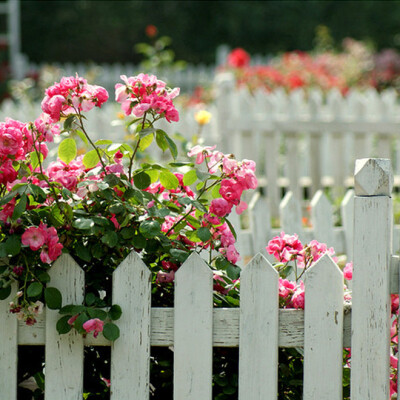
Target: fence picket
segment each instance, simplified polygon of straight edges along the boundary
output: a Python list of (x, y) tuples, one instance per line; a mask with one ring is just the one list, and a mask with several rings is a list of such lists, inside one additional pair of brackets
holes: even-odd
[(121, 318), (115, 322), (120, 328), (120, 338), (113, 343), (111, 359), (111, 381), (112, 387), (111, 400), (123, 400), (127, 399), (144, 400), (149, 398), (150, 339), (151, 282), (151, 273), (136, 252), (131, 252), (113, 273), (113, 304), (123, 304), (123, 312)]
[(292, 192), (288, 192), (283, 199), (280, 205), (280, 212), (281, 224), (282, 230), (286, 233), (292, 234), (296, 233), (303, 242), (304, 236), (303, 232), (302, 223), (301, 209), (300, 202), (295, 197)]
[(212, 272), (205, 262), (194, 252), (182, 266), (175, 275), (175, 300), (174, 323), (174, 400), (211, 400), (212, 396), (212, 325), (213, 309), (212, 286)]
[(357, 159), (355, 174), (355, 194), (354, 237), (361, 240), (354, 240), (354, 265), (352, 293), (352, 362), (351, 385), (352, 400), (372, 400), (389, 398), (389, 355), (390, 333), (390, 297), (389, 293), (392, 214), (390, 194), (393, 184), (389, 160)]
[(17, 400), (17, 359), (18, 353), (17, 338), (17, 329), (18, 321), (14, 314), (9, 313), (10, 304), (16, 292), (16, 288), (14, 286), (10, 295), (7, 299), (0, 301), (0, 383), (1, 397), (8, 400)]
[[(83, 337), (74, 330), (67, 334), (59, 335), (56, 329), (56, 324), (60, 316), (57, 310), (51, 310), (46, 307), (46, 338), (45, 357), (46, 363), (45, 400), (81, 400), (83, 395)], [(51, 285), (58, 288), (62, 295), (63, 301), (63, 305), (72, 304), (82, 304), (84, 297), (84, 272), (76, 263), (71, 256), (64, 254), (53, 264), (49, 272), (51, 280)]]
[(241, 274), (240, 334), (239, 351), (239, 400), (245, 400), (249, 399), (256, 400), (275, 400), (277, 396), (278, 333), (279, 329), (278, 312), (279, 312), (278, 273), (262, 255), (258, 254), (243, 270)]
[(304, 400), (342, 400), (342, 379), (343, 357), (342, 353), (343, 343), (343, 273), (327, 253), (311, 267), (307, 270), (305, 280), (305, 299), (304, 366)]
[(341, 213), (342, 223), (344, 234), (344, 246), (348, 261), (353, 261), (353, 251), (354, 229), (354, 190), (348, 190), (342, 201), (341, 206)]
[(320, 242), (325, 243), (329, 246), (332, 246), (334, 243), (333, 226), (333, 218), (332, 220), (333, 212), (331, 204), (322, 190), (319, 190), (312, 199), (311, 204), (311, 220), (313, 228), (313, 234), (314, 238)]

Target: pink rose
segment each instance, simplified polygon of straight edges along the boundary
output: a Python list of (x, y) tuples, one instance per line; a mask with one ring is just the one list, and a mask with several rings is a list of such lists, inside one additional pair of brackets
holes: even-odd
[(227, 201), (223, 198), (212, 199), (210, 206), (210, 212), (219, 217), (223, 217), (230, 213), (232, 208), (232, 205)]
[(36, 251), (42, 246), (44, 245), (46, 238), (46, 233), (42, 228), (36, 227), (29, 227), (22, 235), (21, 240), (22, 244), (29, 246), (31, 250)]
[(103, 331), (104, 322), (97, 318), (94, 319), (91, 319), (87, 321), (82, 325), (86, 332), (88, 333), (93, 331), (93, 335), (95, 338), (99, 335), (97, 334)]
[(350, 280), (352, 279), (353, 271), (353, 264), (354, 263), (350, 262), (346, 264), (343, 270), (344, 277), (346, 280)]

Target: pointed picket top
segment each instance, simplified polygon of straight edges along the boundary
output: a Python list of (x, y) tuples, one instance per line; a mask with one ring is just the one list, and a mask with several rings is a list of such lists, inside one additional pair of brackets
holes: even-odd
[(178, 270), (175, 275), (176, 279), (183, 279), (183, 276), (189, 276), (194, 273), (196, 276), (201, 275), (207, 277), (213, 276), (212, 272), (210, 268), (202, 258), (196, 253), (192, 253)]
[(287, 192), (281, 202), (279, 207), (281, 223), (281, 227), (284, 232), (288, 234), (293, 234), (295, 233), (299, 236), (300, 240), (303, 240), (304, 234), (303, 235), (302, 220), (301, 209), (299, 200), (295, 198), (294, 194), (291, 192)]
[(241, 283), (241, 287), (243, 282), (247, 279), (247, 274), (260, 274), (264, 275), (266, 279), (279, 279), (279, 274), (269, 261), (267, 260), (265, 256), (260, 253), (257, 253), (242, 270), (240, 275)]
[[(55, 399), (62, 400), (66, 400), (82, 398), (83, 390), (83, 337), (74, 330), (66, 334), (60, 335), (56, 329), (56, 324), (60, 317), (58, 310), (52, 310), (46, 307), (46, 344), (45, 348), (46, 376), (46, 385), (45, 400)], [(85, 281), (84, 272), (69, 254), (62, 254), (55, 262), (49, 271), (50, 278), (50, 282), (49, 286), (54, 286), (61, 292), (62, 296), (63, 305), (72, 304), (82, 304), (84, 299), (84, 289)]]
[(360, 93), (356, 91), (352, 91), (347, 97), (348, 109), (350, 114), (351, 113), (352, 120), (358, 121), (364, 119), (365, 111), (365, 105), (362, 98), (360, 97)]
[[(343, 273), (329, 255), (325, 254), (311, 267), (305, 273), (304, 342), (304, 389), (303, 396), (304, 400), (314, 400), (316, 392), (321, 400), (342, 399), (343, 342)], [(315, 379), (319, 376), (329, 376), (329, 379)]]
[(279, 314), (279, 274), (261, 254), (257, 254), (242, 271), (241, 276), (239, 358), (239, 399), (255, 399), (272, 400), (277, 398), (277, 381)]
[(253, 251), (256, 252), (262, 251), (265, 247), (269, 238), (271, 237), (271, 228), (270, 213), (268, 204), (266, 199), (257, 192), (253, 197), (249, 204), (250, 224), (250, 229), (253, 235)]
[(365, 158), (356, 160), (354, 178), (355, 192), (356, 196), (391, 196), (393, 185), (393, 176), (391, 166), (391, 162), (389, 159), (375, 158)]
[(111, 358), (111, 380), (113, 389), (111, 399), (123, 399), (134, 398), (138, 400), (148, 399), (149, 385), (150, 351), (151, 297), (151, 273), (136, 251), (132, 251), (116, 269), (113, 273), (113, 304), (121, 305), (122, 311), (121, 318), (114, 322), (120, 328), (120, 337), (113, 343)]
[(343, 97), (339, 90), (337, 88), (333, 88), (335, 89), (330, 90), (327, 97), (327, 101), (328, 109), (330, 110), (331, 118), (334, 120), (340, 120), (342, 117), (342, 113)]
[(323, 96), (321, 91), (317, 89), (313, 89), (310, 91), (309, 100), (310, 116), (311, 120), (316, 120), (321, 119), (322, 115), (321, 111), (322, 105)]
[(212, 353), (213, 345), (212, 341), (213, 305), (212, 279), (213, 275), (211, 270), (198, 254), (193, 253), (178, 270), (175, 276), (174, 325), (174, 399), (196, 400), (200, 398), (207, 400), (212, 400)]
[(313, 197), (310, 204), (311, 206), (311, 220), (313, 228), (313, 234), (316, 240), (320, 242), (325, 243), (329, 246), (333, 246), (334, 235), (333, 228), (333, 209), (332, 205), (322, 190), (318, 190), (316, 194)]

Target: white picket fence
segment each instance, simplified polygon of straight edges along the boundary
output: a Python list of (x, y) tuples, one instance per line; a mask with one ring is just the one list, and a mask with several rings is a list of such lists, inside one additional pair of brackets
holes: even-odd
[(237, 158), (249, 158), (257, 161), (258, 175), (266, 178), (265, 182), (267, 195), (270, 201), (273, 214), (278, 216), (278, 206), (283, 194), (282, 187), (291, 190), (297, 198), (304, 198), (303, 188), (308, 187), (311, 196), (319, 189), (325, 187), (332, 187), (335, 196), (343, 196), (346, 187), (352, 186), (352, 169), (356, 159), (368, 157), (383, 157), (392, 159), (395, 176), (395, 185), (399, 186), (400, 164), (400, 106), (396, 92), (391, 89), (379, 94), (373, 88), (362, 92), (353, 90), (344, 97), (337, 91), (333, 90), (325, 95), (317, 90), (306, 91), (298, 90), (288, 94), (281, 89), (270, 93), (260, 90), (252, 94), (245, 88), (237, 89), (231, 74), (221, 74), (216, 78), (217, 94), (215, 113), (217, 135), (220, 139), (219, 147), (224, 151), (233, 152)]
[[(391, 202), (392, 178), (389, 159), (366, 159), (357, 161), (355, 177), (353, 261), (354, 265), (351, 312), (344, 312), (343, 297), (343, 273), (327, 254), (307, 271), (305, 281), (305, 310), (280, 310), (278, 303), (278, 273), (262, 255), (256, 255), (242, 271), (240, 308), (213, 308), (213, 289), (212, 272), (201, 258), (193, 253), (176, 274), (174, 308), (151, 308), (151, 291), (150, 272), (134, 251), (115, 271), (113, 277), (113, 302), (122, 306), (123, 314), (118, 323), (122, 336), (112, 345), (100, 335), (96, 340), (90, 334), (84, 339), (73, 332), (59, 336), (54, 327), (59, 316), (57, 311), (47, 309), (37, 324), (30, 328), (20, 323), (8, 311), (8, 301), (0, 302), (0, 391), (2, 399), (16, 400), (17, 350), (19, 345), (45, 345), (46, 372), (46, 400), (82, 400), (83, 382), (83, 347), (92, 345), (111, 346), (111, 400), (149, 400), (149, 363), (151, 346), (172, 346), (174, 353), (174, 400), (212, 400), (212, 346), (239, 347), (239, 400), (272, 400), (277, 398), (278, 347), (304, 347), (304, 400), (338, 400), (342, 398), (342, 347), (352, 347), (351, 378), (351, 400), (387, 400), (389, 396), (390, 293), (399, 293), (399, 258), (391, 253), (392, 211)], [(65, 303), (80, 303), (84, 296), (84, 273), (69, 255), (63, 255), (50, 270), (51, 284), (61, 289)]]

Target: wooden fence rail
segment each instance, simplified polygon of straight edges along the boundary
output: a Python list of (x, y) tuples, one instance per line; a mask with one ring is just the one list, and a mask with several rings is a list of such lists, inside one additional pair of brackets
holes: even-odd
[[(46, 400), (81, 400), (83, 390), (83, 346), (111, 346), (111, 400), (149, 400), (149, 367), (151, 346), (174, 346), (174, 399), (191, 400), (212, 400), (212, 346), (239, 347), (239, 400), (277, 399), (277, 347), (304, 347), (304, 366), (303, 399), (337, 400), (342, 398), (342, 347), (352, 347), (351, 400), (389, 399), (390, 282), (395, 280), (394, 291), (398, 292), (398, 257), (392, 256), (391, 243), (392, 219), (391, 202), (392, 178), (389, 159), (366, 159), (357, 161), (355, 178), (353, 258), (354, 262), (352, 311), (345, 310), (343, 299), (343, 273), (327, 254), (305, 273), (305, 310), (279, 310), (278, 273), (262, 254), (256, 255), (244, 268), (241, 275), (241, 293), (240, 308), (213, 308), (212, 272), (198, 254), (191, 255), (176, 274), (174, 308), (151, 308), (150, 272), (137, 253), (131, 253), (113, 273), (113, 302), (121, 305), (123, 312), (121, 319), (117, 321), (122, 336), (112, 345), (101, 335), (95, 340), (90, 334), (84, 339), (73, 332), (59, 336), (55, 329), (57, 311), (47, 309), (34, 327), (22, 326), (8, 311), (8, 301), (0, 302), (0, 391), (2, 399), (17, 400), (17, 349), (19, 345), (46, 345)], [(52, 285), (60, 289), (66, 302), (82, 302), (84, 293), (84, 273), (69, 255), (64, 255), (55, 262), (50, 271)]]

